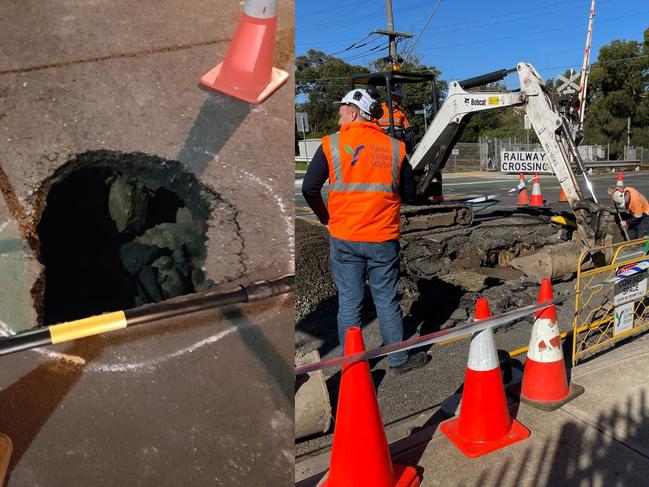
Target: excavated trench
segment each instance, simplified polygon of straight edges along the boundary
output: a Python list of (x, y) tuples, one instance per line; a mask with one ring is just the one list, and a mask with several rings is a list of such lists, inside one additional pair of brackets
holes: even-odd
[(486, 221), (468, 230), (408, 238), (402, 242), (402, 274), (401, 287), (405, 312), (426, 323), (431, 323), (431, 328), (422, 331), (434, 331), (452, 326), (456, 323), (467, 319), (477, 297), (483, 295), (489, 298), (494, 313), (533, 302), (538, 284), (537, 280), (526, 276), (511, 266), (513, 259), (532, 254), (548, 246), (558, 244), (570, 239), (570, 233), (561, 227), (551, 224), (549, 216), (520, 214)]
[(217, 199), (215, 194), (201, 183), (179, 163), (143, 154), (124, 154), (106, 151), (82, 154), (60, 168), (40, 186), (36, 202), (37, 254), (43, 267), (42, 274), (32, 291), (41, 324), (49, 324), (79, 318), (112, 310), (128, 308), (202, 290), (208, 285), (203, 270), (206, 253), (207, 220)]
[[(571, 232), (560, 226), (551, 223), (549, 215), (512, 213), (485, 220), (469, 229), (443, 233), (406, 235), (402, 240), (402, 260), (400, 289), (404, 312), (411, 322), (423, 323), (420, 332), (427, 333), (452, 326), (467, 319), (478, 296), (488, 296), (493, 313), (529, 304), (537, 299), (538, 281), (511, 267), (512, 260), (534, 253), (544, 248), (570, 240)], [(336, 290), (330, 274), (328, 260), (328, 236), (323, 227), (311, 221), (296, 218), (296, 306), (297, 328), (296, 344), (298, 348), (309, 349), (313, 338), (334, 344), (336, 337), (327, 336), (335, 330)], [(368, 292), (365, 312), (369, 319), (374, 315)]]

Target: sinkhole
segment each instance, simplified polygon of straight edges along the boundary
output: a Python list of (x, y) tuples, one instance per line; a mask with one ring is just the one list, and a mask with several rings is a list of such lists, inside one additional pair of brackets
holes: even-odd
[(40, 323), (50, 324), (155, 302), (205, 289), (206, 281), (203, 269), (206, 253), (207, 224), (215, 195), (179, 163), (144, 154), (123, 154), (107, 150), (81, 154), (60, 168), (42, 184), (37, 197), (36, 227), (38, 252), (43, 271), (33, 291)]

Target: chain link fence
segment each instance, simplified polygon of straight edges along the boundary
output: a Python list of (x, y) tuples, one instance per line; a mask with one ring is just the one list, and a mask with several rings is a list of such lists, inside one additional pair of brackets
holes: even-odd
[[(501, 171), (502, 151), (531, 152), (544, 152), (543, 147), (537, 143), (530, 143), (519, 141), (514, 138), (505, 139), (491, 138), (482, 138), (476, 143), (456, 143), (451, 152), (444, 168), (444, 172), (493, 171)], [(577, 148), (585, 162), (609, 161), (609, 147), (604, 145), (584, 145)], [(299, 141), (296, 161), (308, 162), (321, 143), (321, 139), (308, 139), (304, 141)], [(624, 160), (640, 161), (644, 165), (649, 165), (649, 150), (642, 147), (632, 147), (625, 150)]]
[(640, 161), (641, 165), (649, 165), (649, 149), (645, 149), (645, 148), (641, 146), (639, 147), (624, 147), (624, 160), (631, 161)]

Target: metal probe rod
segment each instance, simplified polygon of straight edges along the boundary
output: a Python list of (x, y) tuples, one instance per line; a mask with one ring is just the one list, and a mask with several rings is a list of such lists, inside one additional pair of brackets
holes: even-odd
[(163, 302), (126, 310), (112, 312), (64, 323), (37, 328), (0, 339), (0, 355), (6, 355), (42, 346), (60, 343), (113, 331), (168, 318), (239, 303), (259, 301), (291, 292), (294, 286), (294, 275), (290, 274), (276, 279), (256, 281), (248, 285), (225, 290), (215, 290), (170, 299)]

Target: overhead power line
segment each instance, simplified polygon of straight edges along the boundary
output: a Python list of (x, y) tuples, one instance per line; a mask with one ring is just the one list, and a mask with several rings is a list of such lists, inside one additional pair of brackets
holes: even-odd
[[(448, 45), (421, 48), (421, 51), (432, 51), (440, 49), (444, 49), (491, 43), (496, 42), (524, 37), (527, 37), (538, 34), (546, 34), (549, 32), (555, 32), (573, 29), (577, 27), (584, 27), (587, 23), (582, 22), (578, 24), (574, 24), (566, 26), (553, 28), (546, 28), (541, 30), (501, 37), (488, 39), (483, 39), (478, 41)], [(649, 10), (648, 10), (625, 15), (602, 20), (599, 21), (599, 24), (641, 15), (649, 13)]]
[[(333, 27), (337, 25), (346, 25), (363, 20), (382, 17), (385, 12), (378, 11), (354, 17), (349, 17), (349, 6), (360, 4), (367, 4), (367, 1), (350, 4), (346, 4), (338, 9), (327, 8), (319, 12), (328, 12), (332, 13), (332, 18), (323, 22), (321, 18), (319, 23), (300, 27), (295, 30), (296, 34), (318, 30), (324, 27)], [(542, 10), (546, 15), (554, 15), (558, 10), (551, 8), (560, 5), (565, 7), (566, 1), (559, 1), (535, 7), (519, 10), (503, 12), (494, 12), (489, 18), (495, 18), (502, 19), (524, 13)], [(398, 8), (398, 13), (411, 11), (435, 5), (436, 0), (429, 0)], [(477, 23), (486, 23), (482, 18), (440, 25), (439, 28), (445, 28), (466, 25), (473, 25)], [(567, 11), (581, 8), (581, 6), (577, 6), (564, 9)], [(601, 0), (600, 3), (606, 3), (613, 0)], [(510, 19), (504, 22), (512, 22), (516, 19)]]
[(426, 30), (432, 18), (437, 11), (443, 0), (438, 0), (421, 31), (406, 54), (404, 54), (404, 58), (402, 64), (406, 62), (420, 41), (421, 37)]
[[(595, 61), (592, 66), (631, 62), (646, 58), (649, 58), (649, 54), (643, 55), (604, 61)], [(574, 68), (579, 68), (580, 64), (573, 64), (571, 65), (550, 66), (543, 68), (537, 68), (537, 70), (543, 72)], [(348, 76), (342, 76), (340, 77), (331, 77), (309, 78), (304, 78), (305, 81), (318, 81), (339, 80), (348, 79)], [(475, 75), (475, 73), (468, 73), (462, 76), (454, 76), (455, 79), (465, 78), (470, 77)]]
[[(347, 25), (355, 23), (359, 21), (382, 17), (385, 12), (379, 12), (353, 17), (348, 17), (348, 12), (344, 14), (340, 14), (336, 20), (322, 22), (322, 21), (317, 24), (310, 25), (300, 28), (295, 28), (296, 35), (300, 33), (320, 30), (327, 27), (331, 27)], [(405, 12), (429, 6), (435, 2), (430, 0), (418, 3), (408, 6), (402, 7), (398, 10), (401, 12)], [(344, 10), (348, 10), (346, 6)]]
[(366, 52), (357, 54), (352, 56), (344, 57), (341, 59), (348, 60), (358, 59), (361, 58), (366, 57), (372, 53), (376, 53), (389, 50), (386, 46), (376, 46), (376, 47), (367, 51)]
[(370, 34), (346, 47), (340, 50), (331, 53), (327, 53), (328, 56), (332, 56), (355, 49), (358, 49), (367, 46), (368, 42), (364, 42), (372, 37), (373, 33)]
[[(430, 33), (431, 36), (441, 36), (453, 33), (476, 29), (477, 28), (486, 27), (490, 28), (497, 25), (501, 25), (505, 24), (510, 25), (514, 22), (519, 22), (525, 20), (533, 19), (541, 17), (551, 16), (555, 17), (559, 14), (583, 8), (580, 6), (578, 7), (570, 7), (562, 9), (554, 9), (550, 11), (544, 11), (540, 13), (518, 17), (511, 19), (506, 19), (485, 21), (481, 20), (472, 21), (471, 25), (466, 26), (454, 29), (442, 30), (438, 27), (435, 31)], [(606, 3), (602, 0), (601, 3)]]

